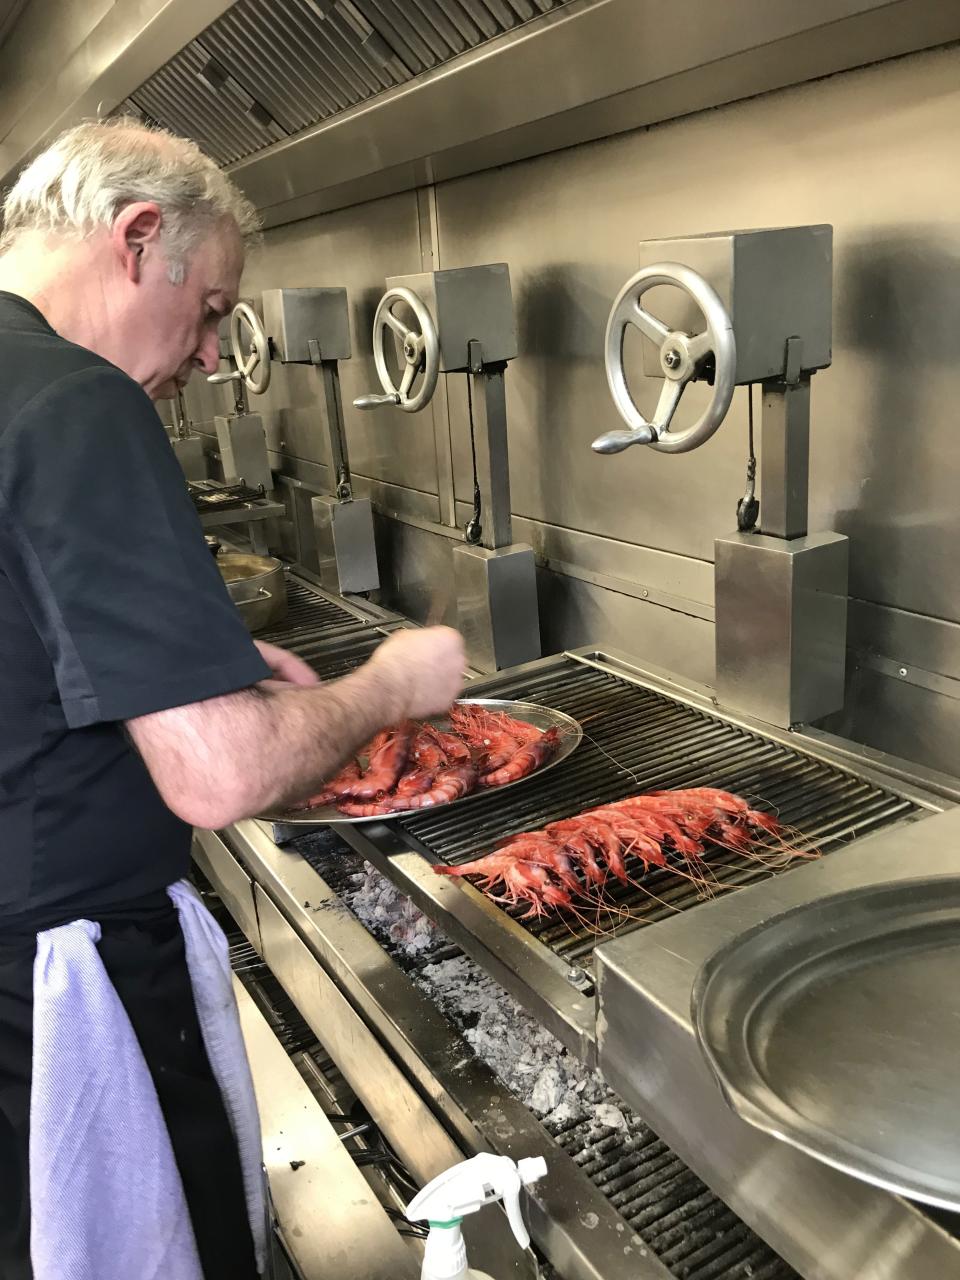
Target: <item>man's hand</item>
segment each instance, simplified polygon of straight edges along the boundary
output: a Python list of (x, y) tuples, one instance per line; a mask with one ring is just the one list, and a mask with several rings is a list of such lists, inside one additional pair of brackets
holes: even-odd
[(445, 713), (461, 691), (466, 660), (463, 639), (457, 631), (446, 627), (432, 627), (420, 630), (401, 630), (394, 633), (374, 653), (368, 664), (399, 693), (404, 712), (399, 718), (422, 718)]
[(312, 686), (320, 683), (320, 679), (308, 664), (294, 654), (274, 645), (260, 641), (253, 641), (256, 647), (272, 670), (272, 680), (302, 686)]

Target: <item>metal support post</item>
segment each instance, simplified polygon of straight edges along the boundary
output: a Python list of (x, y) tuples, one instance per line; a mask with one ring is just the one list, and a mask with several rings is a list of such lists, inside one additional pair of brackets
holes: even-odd
[(810, 375), (805, 373), (793, 386), (781, 381), (763, 383), (761, 432), (761, 528), (764, 535), (789, 539), (806, 536), (808, 528), (809, 437), (810, 433)]
[(469, 346), (469, 377), (473, 411), (472, 427), (483, 513), (481, 545), (491, 550), (512, 545), (512, 524), (505, 396), (505, 362), (484, 366), (479, 342), (470, 341)]
[(349, 463), (345, 439), (337, 360), (323, 359), (318, 342), (310, 339), (309, 346), (312, 363), (320, 369), (326, 422), (330, 450), (333, 480), (331, 487), (338, 498), (349, 499), (352, 493)]

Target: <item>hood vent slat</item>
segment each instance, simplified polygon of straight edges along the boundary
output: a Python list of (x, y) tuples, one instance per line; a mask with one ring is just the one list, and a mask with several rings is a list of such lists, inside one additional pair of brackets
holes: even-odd
[[(564, 4), (570, 0), (338, 0), (332, 5), (314, 0), (240, 0), (131, 95), (124, 107), (195, 141), (221, 164), (232, 164), (265, 149), (278, 140), (326, 120)], [(205, 79), (201, 75), (212, 61), (216, 73)]]

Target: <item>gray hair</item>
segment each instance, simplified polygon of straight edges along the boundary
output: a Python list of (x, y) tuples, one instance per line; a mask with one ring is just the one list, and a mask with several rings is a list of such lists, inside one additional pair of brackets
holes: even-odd
[(172, 281), (181, 283), (190, 251), (221, 219), (232, 218), (247, 245), (256, 239), (260, 223), (255, 208), (208, 156), (192, 141), (123, 117), (114, 121), (82, 124), (65, 132), (24, 170), (4, 200), (0, 253), (9, 248), (21, 232), (31, 230), (84, 237), (100, 226), (109, 228), (123, 208), (133, 202), (150, 201), (159, 204), (163, 218), (161, 233)]

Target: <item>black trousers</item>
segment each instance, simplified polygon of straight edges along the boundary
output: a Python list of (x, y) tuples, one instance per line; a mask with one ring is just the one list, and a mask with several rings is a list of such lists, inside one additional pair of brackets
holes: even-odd
[[(164, 893), (130, 907), (89, 914), (101, 924), (100, 956), (134, 1029), (151, 1072), (185, 1190), (205, 1280), (254, 1280), (257, 1275), (237, 1150), (217, 1084), (211, 1072), (197, 1020), (177, 912)], [(32, 1048), (32, 974), (36, 931), (10, 930), (0, 920), (0, 1280), (32, 1280), (29, 1247), (30, 1217), (28, 1167), (29, 1108)]]

